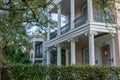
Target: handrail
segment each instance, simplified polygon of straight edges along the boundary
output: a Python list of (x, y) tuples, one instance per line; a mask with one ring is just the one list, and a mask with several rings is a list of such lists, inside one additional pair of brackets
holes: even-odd
[(55, 31), (50, 33), (50, 39), (52, 39), (56, 37), (57, 35), (57, 30), (55, 30)]
[(69, 31), (70, 29), (70, 24), (68, 22), (67, 24), (62, 27), (61, 26), (60, 32), (61, 30), (61, 34), (63, 34)]
[(74, 20), (75, 26), (75, 28), (80, 26), (86, 23), (87, 19), (87, 14), (83, 14), (85, 15), (82, 15)]
[(107, 23), (112, 23), (112, 24), (116, 23), (116, 20), (114, 15), (112, 14), (105, 14), (101, 12), (95, 12), (94, 15), (94, 21), (98, 22)]

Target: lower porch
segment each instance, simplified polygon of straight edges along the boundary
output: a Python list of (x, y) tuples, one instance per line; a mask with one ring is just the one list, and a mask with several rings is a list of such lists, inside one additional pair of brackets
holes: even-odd
[[(71, 40), (70, 40), (62, 42), (62, 43), (55, 45), (50, 48), (49, 49), (49, 56), (46, 57), (49, 57), (49, 64), (53, 63), (59, 65), (82, 65), (86, 64), (93, 65), (103, 65), (116, 66), (116, 62), (118, 61), (116, 58), (115, 47), (115, 43), (114, 39), (111, 35), (106, 33), (101, 33), (103, 34), (99, 34), (94, 36), (94, 40), (92, 42), (90, 36), (88, 38), (88, 34), (84, 34), (80, 36), (75, 37), (72, 41), (75, 41), (75, 44), (71, 42)], [(54, 50), (54, 54), (53, 52)], [(92, 45), (93, 44), (95, 45)]]

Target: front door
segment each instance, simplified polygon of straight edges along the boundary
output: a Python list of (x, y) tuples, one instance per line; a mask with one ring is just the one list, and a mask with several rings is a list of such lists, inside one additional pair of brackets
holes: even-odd
[(111, 65), (110, 54), (110, 46), (109, 45), (106, 45), (102, 46), (102, 64), (105, 65)]

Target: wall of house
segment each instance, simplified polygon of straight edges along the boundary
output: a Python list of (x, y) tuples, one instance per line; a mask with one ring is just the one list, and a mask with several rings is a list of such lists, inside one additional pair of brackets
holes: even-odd
[(88, 42), (87, 41), (83, 42), (78, 42), (80, 41), (76, 42), (76, 63), (80, 65), (82, 65), (82, 49), (88, 46)]
[[(76, 63), (82, 65), (82, 52), (83, 48), (89, 47), (88, 46), (88, 41), (84, 41), (86, 42), (77, 42), (76, 45)], [(101, 49), (101, 45), (95, 44), (95, 59), (96, 65), (102, 65), (102, 54), (100, 53), (102, 53)]]
[[(116, 56), (116, 65), (119, 66), (120, 66), (120, 61), (119, 63), (120, 59), (120, 30), (117, 30), (117, 33), (115, 35), (115, 44)], [(117, 17), (117, 24), (120, 25), (120, 12), (116, 11)], [(120, 4), (116, 3), (116, 7), (119, 8), (120, 8)]]
[[(113, 54), (112, 49), (112, 45), (111, 47), (112, 43), (112, 40), (111, 35), (102, 35), (104, 36), (100, 36), (96, 38), (95, 39), (95, 61), (96, 65), (102, 65), (103, 64), (102, 61), (103, 63), (102, 54), (103, 54), (102, 51), (102, 47), (105, 45), (109, 45), (110, 46), (110, 50), (109, 55), (111, 57), (107, 57), (104, 59), (108, 58), (107, 59), (106, 63), (109, 65), (113, 65), (113, 63), (109, 60), (113, 58), (113, 56), (112, 52)], [(82, 65), (82, 52), (83, 48), (88, 47), (88, 40), (87, 40), (80, 42), (81, 41), (76, 42), (76, 63), (80, 65)]]
[[(76, 43), (76, 63), (82, 65), (82, 50), (83, 50), (83, 48), (85, 48), (88, 47), (88, 41), (85, 41), (85, 42), (80, 42), (80, 43), (78, 42)], [(101, 56), (101, 47), (97, 45), (95, 45), (95, 61), (97, 62), (96, 65), (101, 65), (102, 64), (101, 58), (102, 56)], [(101, 57), (100, 56), (101, 56)]]
[(75, 18), (78, 18), (81, 14), (81, 6), (76, 6), (75, 9)]

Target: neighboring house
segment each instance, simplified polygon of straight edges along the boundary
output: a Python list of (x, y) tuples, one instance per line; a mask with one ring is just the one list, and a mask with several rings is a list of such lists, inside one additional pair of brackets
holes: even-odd
[(44, 46), (45, 48), (45, 43), (43, 39), (44, 38), (32, 38), (32, 40), (31, 40), (33, 44), (33, 49), (32, 49), (30, 54), (30, 58), (33, 63), (36, 63), (45, 64), (45, 52), (44, 54), (45, 50)]
[[(108, 23), (106, 28), (106, 26), (104, 14), (97, 10), (95, 8), (92, 3), (92, 0), (51, 0), (57, 3), (60, 7), (58, 9), (54, 7), (53, 6), (49, 7), (49, 14), (56, 13), (58, 14), (58, 28), (54, 32), (50, 32), (50, 24), (48, 24), (47, 39), (46, 45), (47, 49), (47, 64), (50, 64), (50, 57), (52, 48), (57, 48), (57, 65), (62, 65), (61, 62), (61, 51), (63, 48), (66, 52), (66, 61), (65, 59), (66, 65), (73, 65), (77, 64), (84, 65), (82, 64), (96, 65), (100, 65), (119, 66), (120, 64), (120, 31), (111, 26), (116, 26), (116, 24), (120, 21), (117, 19), (115, 20), (112, 14), (117, 11), (115, 11), (107, 15), (107, 17), (111, 19), (111, 22)], [(61, 15), (64, 15), (66, 18), (66, 24), (65, 26), (61, 26)], [(108, 33), (111, 33), (115, 35), (115, 37), (113, 37)]]

